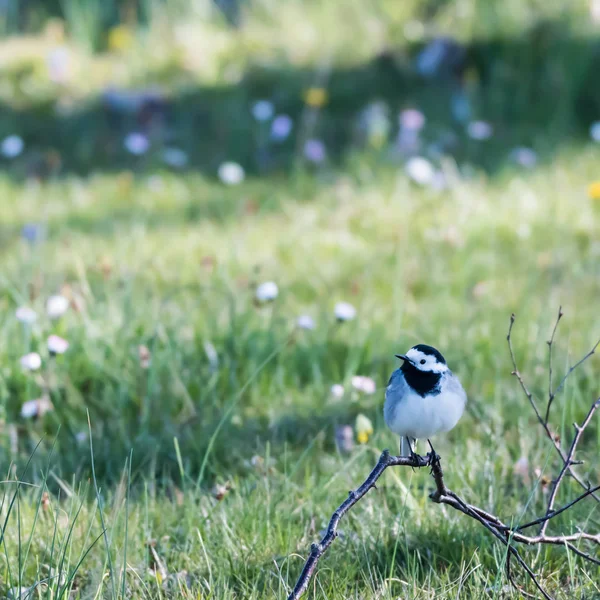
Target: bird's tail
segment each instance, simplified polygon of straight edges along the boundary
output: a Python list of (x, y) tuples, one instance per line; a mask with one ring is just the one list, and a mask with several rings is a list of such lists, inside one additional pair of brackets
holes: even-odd
[(414, 446), (416, 442), (416, 440), (407, 436), (401, 436), (400, 449), (400, 456), (408, 457), (412, 455)]

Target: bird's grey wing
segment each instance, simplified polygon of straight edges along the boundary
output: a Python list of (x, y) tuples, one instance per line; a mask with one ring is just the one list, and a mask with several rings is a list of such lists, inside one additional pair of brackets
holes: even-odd
[(408, 394), (409, 389), (403, 374), (398, 368), (397, 370), (393, 372), (387, 385), (385, 394), (384, 415), (385, 420), (388, 424), (393, 422), (396, 409), (399, 402)]

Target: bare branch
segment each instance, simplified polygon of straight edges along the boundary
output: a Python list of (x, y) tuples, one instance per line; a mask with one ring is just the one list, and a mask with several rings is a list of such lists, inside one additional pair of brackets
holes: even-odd
[(590, 489), (573, 500), (566, 505), (561, 508), (557, 510), (552, 511), (544, 516), (532, 521), (518, 527), (517, 528), (518, 531), (546, 522), (551, 519), (558, 515), (567, 510), (580, 501), (589, 496), (600, 490), (600, 484), (595, 487)]
[[(598, 398), (591, 407), (586, 417), (581, 425), (574, 424), (575, 434), (565, 461), (561, 470), (558, 476), (554, 482), (547, 506), (546, 517), (553, 511), (554, 503), (560, 486), (567, 471), (572, 465), (574, 453), (584, 431), (589, 424), (595, 412), (600, 406), (600, 398)], [(547, 527), (549, 520), (545, 520), (539, 532), (544, 533)]]
[(562, 389), (567, 379), (573, 372), (593, 355), (594, 355), (597, 349), (600, 344), (600, 340), (598, 340), (590, 351), (571, 367), (563, 377), (553, 393), (554, 398)]
[[(572, 478), (586, 491), (589, 489), (586, 484), (573, 469), (574, 461), (569, 462), (557, 438), (551, 431), (547, 423), (541, 416), (532, 394), (527, 387), (517, 366), (512, 344), (511, 334), (515, 320), (515, 313), (511, 315), (507, 338), (508, 345), (513, 367), (513, 374), (518, 380), (522, 389), (531, 405), (536, 415), (538, 421), (544, 430), (546, 435), (553, 445)], [(593, 354), (600, 343), (600, 340), (585, 357), (584, 357), (569, 370), (557, 388), (553, 391), (554, 397), (561, 390), (567, 377), (580, 365)], [(592, 496), (597, 502), (600, 502), (600, 495), (593, 493)]]
[(312, 543), (311, 551), (295, 586), (293, 590), (288, 597), (288, 600), (297, 600), (304, 593), (317, 566), (318, 561), (338, 535), (337, 529), (340, 520), (370, 489), (374, 488), (376, 482), (387, 468), (391, 466), (405, 466), (417, 468), (429, 466), (430, 462), (429, 456), (425, 458), (418, 455), (409, 457), (391, 456), (388, 450), (384, 450), (380, 457), (378, 462), (365, 481), (354, 491), (350, 491), (348, 498), (336, 509), (331, 518), (326, 533), (319, 543)]
[(550, 340), (547, 342), (549, 350), (548, 385), (548, 401), (546, 413), (545, 418), (545, 422), (547, 425), (549, 418), (550, 408), (554, 395), (552, 388), (552, 377), (553, 373), (552, 354), (553, 345), (556, 332), (560, 321), (563, 315), (562, 308), (560, 305), (557, 317), (551, 336)]

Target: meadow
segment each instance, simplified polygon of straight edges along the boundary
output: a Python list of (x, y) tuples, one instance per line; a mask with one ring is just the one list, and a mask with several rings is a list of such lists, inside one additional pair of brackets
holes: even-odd
[[(63, 2), (54, 14), (31, 15), (27, 25), (3, 12), (0, 46), (0, 469), (0, 595), (12, 598), (285, 598), (335, 508), (366, 476), (385, 447), (396, 453), (399, 443), (383, 423), (383, 391), (400, 354), (419, 341), (439, 347), (468, 392), (468, 410), (456, 429), (436, 440), (449, 486), (469, 501), (510, 521), (526, 521), (545, 512), (550, 482), (561, 466), (515, 377), (506, 339), (511, 312), (517, 314), (512, 339), (519, 368), (540, 406), (568, 369), (600, 339), (597, 299), (600, 288), (600, 125), (597, 2), (527, 1), (259, 1), (243, 4), (229, 21), (209, 2), (146, 2)], [(389, 469), (374, 489), (350, 512), (308, 591), (306, 598), (520, 598), (504, 578), (505, 550), (478, 524), (427, 499), (433, 482), (425, 470)], [(534, 547), (522, 553), (553, 598), (600, 598), (599, 569), (562, 548)], [(566, 447), (597, 394), (598, 356), (592, 356), (568, 380), (552, 406), (552, 430)], [(600, 481), (600, 428), (597, 415), (578, 447), (579, 475), (595, 484)], [(585, 501), (555, 520), (551, 531), (600, 530), (598, 503)], [(450, 36), (460, 60), (429, 76), (418, 65), (431, 40)], [(556, 335), (552, 378), (548, 376), (548, 345), (559, 307), (565, 312)], [(579, 492), (570, 479), (562, 486), (558, 506)], [(522, 573), (515, 571), (529, 593), (535, 591)]]

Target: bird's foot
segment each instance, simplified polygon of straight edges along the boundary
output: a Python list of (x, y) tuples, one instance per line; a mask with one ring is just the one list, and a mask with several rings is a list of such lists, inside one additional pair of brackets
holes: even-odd
[(434, 463), (439, 463), (440, 459), (440, 457), (435, 450), (430, 440), (428, 439), (428, 443), (430, 447), (430, 451), (428, 454), (428, 459), (429, 465), (433, 468)]

